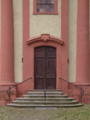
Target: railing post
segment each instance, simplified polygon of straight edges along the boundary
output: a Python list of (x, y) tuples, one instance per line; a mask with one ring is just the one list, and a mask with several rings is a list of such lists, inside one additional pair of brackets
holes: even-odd
[(82, 102), (82, 86), (81, 88), (81, 104)]
[(44, 103), (46, 106), (46, 79), (44, 77)]
[(15, 87), (33, 78), (29, 78), (24, 81), (18, 84), (13, 86), (14, 87), (9, 87), (9, 89), (7, 91), (9, 98), (9, 104), (11, 100), (10, 95), (10, 90)]
[(9, 87), (9, 104), (11, 99), (10, 98), (10, 88), (12, 87)]
[[(80, 93), (80, 101), (82, 104), (82, 95), (84, 94), (84, 90), (82, 89), (83, 88), (76, 85), (74, 85), (74, 84), (67, 81), (61, 78), (58, 78), (76, 87), (80, 89), (81, 90)], [(82, 93), (82, 91), (83, 91), (83, 92)]]

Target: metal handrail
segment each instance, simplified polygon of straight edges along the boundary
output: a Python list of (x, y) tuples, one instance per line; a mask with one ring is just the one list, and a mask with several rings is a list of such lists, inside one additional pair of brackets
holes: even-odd
[(82, 89), (83, 88), (76, 85), (74, 85), (74, 84), (67, 81), (62, 78), (58, 78), (76, 87), (80, 89), (81, 91), (80, 100), (82, 104), (82, 95), (84, 94), (84, 90)]
[(46, 106), (46, 79), (44, 77), (44, 103)]
[(29, 78), (24, 81), (20, 83), (13, 86), (14, 87), (9, 87), (9, 89), (7, 91), (9, 98), (9, 104), (11, 100), (10, 95), (10, 90), (15, 87), (33, 78)]

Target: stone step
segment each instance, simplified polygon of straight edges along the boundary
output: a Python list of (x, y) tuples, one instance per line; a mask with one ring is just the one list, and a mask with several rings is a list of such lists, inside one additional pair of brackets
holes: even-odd
[[(67, 95), (46, 95), (46, 98), (67, 98)], [(37, 98), (44, 98), (44, 95), (23, 95), (24, 98), (34, 98), (32, 97)]]
[(72, 101), (13, 101), (14, 104), (29, 104), (30, 105), (34, 104), (37, 105), (35, 104), (39, 105), (43, 104), (50, 105), (55, 105), (60, 104), (58, 105), (67, 104), (77, 104), (79, 102), (74, 100)]
[[(57, 90), (55, 89), (46, 89), (46, 92), (62, 92), (62, 89)], [(44, 92), (44, 90), (42, 89), (35, 89), (33, 90), (29, 89), (29, 92)]]
[[(39, 95), (44, 95), (44, 94), (43, 90), (42, 92), (28, 92), (29, 95), (36, 95), (34, 96)], [(46, 95), (62, 95), (62, 92), (48, 92), (50, 91), (46, 92)]]
[(47, 108), (52, 107), (59, 107), (57, 108), (64, 107), (78, 107), (84, 105), (77, 102), (79, 101), (74, 100), (74, 98), (72, 97), (67, 97), (67, 95), (63, 95), (62, 90), (57, 90), (53, 89), (55, 90), (46, 90), (46, 99), (44, 99), (44, 90), (29, 90), (28, 95), (23, 95), (23, 98), (16, 98), (16, 101), (14, 101), (11, 103), (6, 105), (13, 107), (27, 107), (34, 108), (38, 107), (43, 108), (43, 107)]
[[(74, 100), (73, 96), (72, 98), (70, 97), (68, 98), (46, 98), (46, 101), (70, 101)], [(44, 101), (44, 98), (16, 98), (16, 100), (21, 101)]]
[(41, 108), (46, 107), (58, 107), (56, 108), (65, 107), (79, 107), (83, 105), (82, 103), (75, 104), (63, 105), (37, 105), (31, 104), (33, 105), (25, 104), (15, 104), (11, 103), (13, 104), (7, 104), (8, 106), (13, 107), (27, 107), (28, 109), (28, 107), (32, 108), (41, 107)]

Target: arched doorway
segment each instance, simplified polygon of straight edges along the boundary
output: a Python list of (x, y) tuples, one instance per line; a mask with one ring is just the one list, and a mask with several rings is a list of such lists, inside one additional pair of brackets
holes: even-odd
[(36, 47), (34, 50), (34, 78), (35, 82), (34, 80), (35, 83), (34, 86), (35, 84), (34, 88), (37, 89), (44, 89), (44, 87), (47, 89), (56, 89), (56, 48), (47, 46), (42, 46), (40, 47)]
[[(62, 45), (64, 45), (64, 41), (62, 39), (55, 37), (51, 36), (48, 34), (40, 34), (42, 35), (32, 38), (31, 37), (28, 41), (27, 39), (27, 45), (29, 46), (25, 46), (24, 54), (23, 59), (23, 80), (24, 80), (30, 77), (33, 79), (30, 80), (30, 84), (28, 81), (25, 86), (24, 84), (25, 89), (32, 89), (30, 90), (37, 89), (43, 89), (43, 87), (41, 87), (40, 88), (41, 80), (35, 76), (35, 69), (36, 71), (35, 62), (35, 49), (39, 48), (40, 46), (45, 47), (49, 47), (50, 45), (50, 47), (55, 49), (56, 50), (55, 55), (56, 53), (56, 60), (55, 73), (56, 71), (55, 76), (55, 85), (54, 83), (55, 87), (53, 88), (54, 87), (49, 87), (46, 89), (62, 89), (62, 86), (64, 89), (64, 85), (66, 89), (67, 87), (65, 83), (64, 84), (62, 83), (61, 85), (61, 82), (59, 78), (63, 78), (67, 80), (68, 69), (67, 68), (68, 63), (67, 60), (67, 53), (65, 53), (65, 52), (66, 47)], [(52, 80), (50, 83), (51, 84), (53, 84)], [(37, 84), (38, 84), (37, 86), (39, 87), (36, 87), (36, 84)], [(44, 83), (42, 83), (42, 86), (43, 86)], [(38, 71), (37, 69), (36, 73)], [(48, 83), (50, 81), (49, 79)], [(38, 53), (39, 54), (42, 52)], [(39, 82), (37, 81), (40, 80)], [(50, 58), (49, 60), (51, 60)], [(36, 82), (38, 83), (34, 83)], [(39, 75), (38, 76), (39, 78)]]

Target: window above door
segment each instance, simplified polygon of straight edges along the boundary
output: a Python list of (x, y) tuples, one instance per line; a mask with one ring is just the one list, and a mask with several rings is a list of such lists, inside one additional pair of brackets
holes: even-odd
[(57, 1), (59, 0), (32, 0), (34, 1), (33, 6), (33, 13), (34, 15), (41, 14), (53, 14), (57, 15), (58, 13), (58, 5)]

